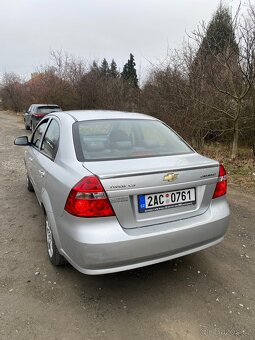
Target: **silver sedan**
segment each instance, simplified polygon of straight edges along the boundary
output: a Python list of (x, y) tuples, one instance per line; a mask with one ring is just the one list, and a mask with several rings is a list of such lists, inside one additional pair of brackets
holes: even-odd
[(48, 255), (53, 265), (61, 265), (67, 261), (84, 274), (102, 274), (121, 271), (154, 264), (205, 249), (222, 241), (229, 223), (229, 208), (226, 199), (227, 181), (225, 168), (216, 161), (202, 156), (193, 150), (186, 142), (164, 123), (150, 116), (136, 113), (105, 111), (69, 111), (49, 114), (39, 123), (31, 137), (31, 141), (25, 136), (16, 138), (15, 145), (28, 145), (25, 154), (25, 163), (27, 171), (27, 189), (34, 191), (45, 216), (45, 226)]

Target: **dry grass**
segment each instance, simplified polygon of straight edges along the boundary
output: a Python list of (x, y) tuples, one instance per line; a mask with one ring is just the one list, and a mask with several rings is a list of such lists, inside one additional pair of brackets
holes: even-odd
[(230, 155), (230, 150), (228, 147), (218, 143), (213, 143), (215, 144), (206, 145), (202, 153), (206, 156), (216, 159), (223, 164), (227, 171), (228, 175), (228, 180), (230, 184), (235, 185), (251, 193), (255, 193), (255, 158), (253, 154), (252, 149), (244, 148), (240, 148), (239, 151), (238, 158), (234, 161), (231, 160)]

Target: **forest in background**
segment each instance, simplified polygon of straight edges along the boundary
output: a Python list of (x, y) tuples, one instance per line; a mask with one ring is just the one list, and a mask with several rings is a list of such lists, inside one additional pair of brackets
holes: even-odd
[(83, 59), (77, 59), (68, 54), (61, 51), (51, 51), (49, 65), (42, 67), (33, 74), (30, 80), (21, 79), (19, 75), (12, 73), (4, 74), (0, 88), (0, 94), (3, 109), (13, 110), (17, 112), (21, 112), (27, 109), (31, 103), (52, 103), (59, 104), (64, 110), (83, 109), (99, 109), (143, 112), (155, 116), (168, 124), (197, 149), (202, 150), (207, 142), (220, 142), (229, 147), (230, 156), (232, 160), (236, 159), (242, 146), (253, 148), (255, 141), (255, 8), (252, 3), (240, 12), (240, 7), (234, 17), (227, 6), (220, 4), (209, 23), (201, 23), (195, 31), (190, 34), (182, 49), (170, 51), (163, 63), (152, 65), (146, 81), (141, 85), (137, 76), (134, 54), (130, 54), (128, 61), (120, 71), (114, 59), (110, 61), (105, 60), (88, 63)]

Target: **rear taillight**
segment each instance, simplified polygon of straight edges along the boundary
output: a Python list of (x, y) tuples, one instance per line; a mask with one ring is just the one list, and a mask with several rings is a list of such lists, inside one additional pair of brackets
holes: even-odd
[(34, 117), (39, 118), (43, 118), (44, 116), (45, 115), (40, 113), (37, 113), (33, 114)]
[(219, 169), (219, 173), (218, 182), (217, 182), (213, 196), (213, 198), (216, 198), (226, 194), (227, 190), (227, 174), (225, 169), (223, 165), (221, 164), (220, 163)]
[(113, 216), (115, 215), (112, 208), (108, 198), (99, 180), (96, 176), (89, 176), (84, 178), (76, 184), (69, 194), (66, 202), (65, 209), (67, 212), (75, 216), (84, 217), (98, 217)]

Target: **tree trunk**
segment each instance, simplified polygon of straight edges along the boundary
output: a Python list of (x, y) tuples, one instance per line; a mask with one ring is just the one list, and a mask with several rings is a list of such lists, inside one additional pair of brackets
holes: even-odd
[(234, 160), (236, 159), (238, 151), (238, 146), (239, 128), (239, 121), (241, 113), (242, 105), (242, 99), (238, 98), (237, 105), (237, 110), (236, 115), (233, 122), (233, 137), (232, 150), (231, 159)]
[(238, 146), (239, 127), (239, 121), (237, 117), (234, 121), (233, 139), (232, 147), (232, 151), (231, 158), (233, 160), (235, 160), (237, 156)]

